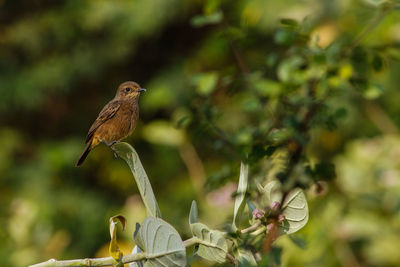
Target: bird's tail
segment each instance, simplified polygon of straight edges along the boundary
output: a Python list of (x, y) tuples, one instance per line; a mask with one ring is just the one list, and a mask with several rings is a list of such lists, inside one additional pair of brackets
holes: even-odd
[(82, 153), (78, 160), (79, 161), (77, 161), (75, 166), (78, 167), (82, 164), (91, 150), (92, 140), (90, 140), (87, 144), (86, 148), (85, 149)]

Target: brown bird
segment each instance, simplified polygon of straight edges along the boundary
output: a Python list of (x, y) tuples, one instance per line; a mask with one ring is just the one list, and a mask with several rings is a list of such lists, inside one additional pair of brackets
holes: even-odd
[(105, 143), (107, 146), (111, 146), (116, 143), (132, 134), (136, 126), (139, 116), (139, 108), (138, 101), (141, 92), (146, 91), (146, 89), (142, 88), (136, 82), (128, 81), (120, 85), (114, 98), (102, 109), (94, 123), (90, 128), (86, 138), (86, 147), (76, 164), (77, 167), (82, 164), (91, 150), (101, 142)]

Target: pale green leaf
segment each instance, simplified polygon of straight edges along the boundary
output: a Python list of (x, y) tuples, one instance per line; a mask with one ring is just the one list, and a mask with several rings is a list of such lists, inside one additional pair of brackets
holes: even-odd
[(211, 261), (215, 261), (219, 263), (225, 262), (226, 256), (228, 251), (228, 247), (224, 233), (216, 230), (211, 230), (205, 225), (201, 223), (191, 223), (190, 226), (193, 235), (199, 239), (199, 246), (197, 252), (198, 255), (203, 258)]
[[(143, 262), (141, 261), (137, 261), (129, 263), (129, 267), (143, 267)], [(132, 254), (137, 254), (143, 251), (136, 245), (132, 251), (131, 255)]]
[(130, 144), (123, 142), (113, 144), (112, 148), (118, 155), (118, 156), (125, 160), (129, 166), (135, 179), (137, 185), (142, 199), (146, 208), (147, 215), (157, 217), (161, 217), (161, 213), (150, 183), (147, 175), (142, 165), (138, 155), (134, 148)]
[(264, 203), (263, 204), (267, 206), (271, 204), (271, 203), (275, 201), (280, 203), (282, 200), (282, 195), (280, 182), (276, 180), (272, 180), (269, 182), (263, 187), (259, 184), (258, 187), (259, 191), (263, 194), (262, 199)]
[(186, 266), (186, 251), (184, 245), (180, 236), (176, 230), (171, 225), (159, 218), (151, 217), (147, 217), (143, 222), (135, 238), (136, 243), (141, 250), (146, 253), (146, 259), (144, 262), (144, 266), (157, 266), (163, 267), (167, 266), (176, 267)]
[(198, 222), (198, 216), (197, 205), (195, 200), (193, 200), (192, 203), (189, 216), (189, 224), (192, 224)]
[(282, 213), (285, 217), (284, 225), (280, 228), (284, 233), (289, 234), (293, 233), (305, 226), (308, 220), (308, 206), (305, 195), (302, 189), (296, 188), (289, 192), (284, 201), (282, 207), (283, 212)]
[(245, 195), (247, 190), (248, 184), (248, 165), (241, 162), (240, 174), (239, 181), (236, 198), (235, 197), (234, 213), (232, 226), (235, 231), (237, 229), (236, 222), (238, 216), (243, 210), (246, 202), (245, 201)]

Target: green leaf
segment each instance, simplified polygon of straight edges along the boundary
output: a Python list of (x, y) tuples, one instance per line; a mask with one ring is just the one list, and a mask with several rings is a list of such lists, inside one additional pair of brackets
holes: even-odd
[(254, 83), (254, 87), (255, 89), (260, 95), (270, 97), (276, 97), (280, 95), (282, 93), (283, 89), (281, 84), (277, 82), (267, 79), (260, 79)]
[(123, 229), (125, 229), (126, 224), (126, 220), (122, 215), (118, 215), (110, 218), (109, 227), (111, 239), (109, 247), (109, 252), (112, 257), (116, 260), (120, 260), (123, 255), (118, 246), (117, 241), (117, 233), (116, 235), (117, 230), (116, 225), (117, 225), (119, 221), (122, 225)]
[(112, 148), (118, 155), (118, 156), (125, 160), (130, 168), (134, 177), (140, 193), (142, 199), (146, 208), (147, 215), (157, 217), (161, 217), (161, 213), (157, 202), (150, 183), (147, 175), (142, 165), (138, 155), (134, 148), (130, 144), (123, 142), (113, 144)]
[(372, 100), (377, 98), (381, 96), (383, 92), (383, 88), (382, 90), (381, 86), (374, 84), (369, 84), (369, 86), (363, 92), (363, 96), (367, 99)]
[(193, 235), (199, 239), (199, 246), (197, 252), (198, 255), (203, 258), (211, 261), (215, 261), (219, 263), (225, 262), (226, 257), (228, 250), (228, 246), (225, 238), (224, 233), (216, 230), (211, 230), (205, 225), (201, 223), (191, 223), (190, 226)]
[(249, 213), (249, 219), (252, 220), (253, 218), (253, 214), (252, 214), (253, 212), (256, 208), (255, 204), (248, 200), (246, 202), (248, 207)]
[(274, 38), (275, 43), (282, 45), (290, 45), (295, 41), (296, 37), (296, 33), (291, 30), (288, 29), (290, 28), (282, 28), (284, 29), (280, 29), (275, 33)]
[(236, 221), (238, 217), (238, 213), (239, 215), (243, 210), (246, 202), (245, 201), (245, 195), (247, 190), (248, 184), (248, 165), (241, 162), (240, 174), (239, 181), (236, 198), (235, 199), (234, 211), (233, 222), (232, 226), (235, 231), (237, 230)]
[(284, 18), (280, 20), (280, 23), (283, 25), (291, 27), (298, 27), (298, 22), (296, 20), (287, 18)]
[(189, 224), (197, 223), (198, 221), (198, 216), (197, 205), (195, 200), (193, 200), (192, 203), (189, 216)]
[(284, 201), (282, 207), (283, 212), (282, 213), (285, 217), (285, 222), (281, 229), (284, 233), (289, 234), (293, 233), (299, 230), (307, 224), (308, 218), (308, 205), (303, 190), (299, 188), (296, 188), (289, 192)]
[(305, 250), (306, 248), (307, 250), (307, 243), (305, 239), (303, 238), (301, 238), (295, 235), (289, 235), (290, 240), (298, 247)]
[(205, 15), (198, 15), (194, 16), (191, 20), (191, 24), (195, 27), (201, 27), (210, 24), (217, 24), (221, 22), (223, 18), (223, 14), (222, 12), (218, 10), (211, 14)]
[(135, 241), (139, 248), (146, 253), (146, 258), (144, 266), (154, 266), (158, 267), (173, 266), (186, 266), (186, 251), (184, 245), (180, 236), (176, 230), (171, 225), (159, 218), (151, 217), (147, 217), (143, 222), (135, 238)]
[(192, 83), (196, 86), (196, 90), (200, 95), (205, 96), (206, 96), (212, 93), (215, 89), (218, 82), (218, 76), (217, 72), (206, 72), (208, 73), (203, 73), (197, 74), (192, 77)]
[(279, 65), (277, 71), (277, 73), (279, 80), (285, 83), (290, 83), (301, 84), (305, 81), (305, 77), (302, 71), (301, 70), (301, 66), (306, 63), (305, 62), (304, 58), (300, 57), (301, 56), (296, 55), (282, 61)]
[(253, 266), (257, 266), (257, 263), (251, 251), (247, 250), (239, 249), (238, 252), (238, 266), (241, 267)]

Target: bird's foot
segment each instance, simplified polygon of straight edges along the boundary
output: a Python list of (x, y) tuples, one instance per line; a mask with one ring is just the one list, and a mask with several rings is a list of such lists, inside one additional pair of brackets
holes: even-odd
[(117, 141), (107, 142), (103, 141), (107, 146), (111, 147), (115, 144), (120, 142), (121, 141)]

